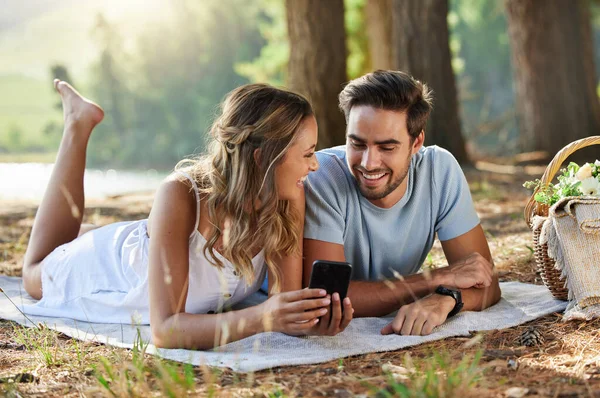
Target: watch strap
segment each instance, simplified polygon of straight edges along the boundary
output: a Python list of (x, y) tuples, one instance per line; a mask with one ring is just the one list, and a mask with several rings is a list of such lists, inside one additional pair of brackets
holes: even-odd
[(450, 289), (441, 285), (436, 288), (435, 293), (440, 295), (449, 296), (455, 299), (455, 305), (453, 309), (448, 313), (447, 318), (449, 318), (457, 314), (463, 308), (464, 304), (462, 300), (462, 296), (460, 290)]

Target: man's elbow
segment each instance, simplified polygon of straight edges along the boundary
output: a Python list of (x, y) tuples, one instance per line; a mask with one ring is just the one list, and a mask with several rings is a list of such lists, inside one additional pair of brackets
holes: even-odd
[(484, 299), (481, 310), (486, 309), (496, 304), (500, 301), (501, 297), (501, 291), (498, 280), (495, 276), (489, 288), (485, 289), (487, 290), (486, 295), (484, 295)]

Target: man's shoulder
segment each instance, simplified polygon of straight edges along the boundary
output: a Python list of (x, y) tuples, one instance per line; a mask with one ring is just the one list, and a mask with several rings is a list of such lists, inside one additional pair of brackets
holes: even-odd
[(309, 174), (309, 179), (314, 180), (324, 180), (337, 181), (342, 175), (346, 175), (347, 171), (345, 145), (320, 150), (315, 154), (319, 163), (319, 169)]
[(437, 169), (444, 169), (447, 167), (458, 165), (458, 163), (452, 153), (447, 150), (436, 145), (432, 145), (430, 146), (423, 146), (417, 154), (418, 159), (417, 161), (418, 167), (427, 167)]
[(321, 150), (316, 153), (319, 164), (319, 169), (313, 172), (308, 175), (308, 182), (309, 190), (318, 194), (324, 198), (331, 199), (345, 197), (349, 194), (352, 187), (350, 183), (351, 179), (346, 162), (346, 157), (345, 146), (338, 146)]
[(318, 157), (319, 162), (323, 162), (327, 166), (335, 164), (337, 165), (341, 164), (345, 164), (346, 154), (345, 145), (337, 146), (320, 150), (316, 153), (317, 159)]

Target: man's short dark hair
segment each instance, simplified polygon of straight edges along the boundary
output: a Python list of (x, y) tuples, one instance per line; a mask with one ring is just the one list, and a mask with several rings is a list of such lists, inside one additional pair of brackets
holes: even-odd
[(406, 73), (399, 71), (377, 70), (349, 82), (339, 95), (339, 107), (344, 112), (347, 123), (351, 107), (365, 105), (379, 109), (406, 112), (407, 116), (407, 126), (409, 134), (414, 139), (424, 130), (433, 105), (432, 93), (426, 84), (422, 83)]

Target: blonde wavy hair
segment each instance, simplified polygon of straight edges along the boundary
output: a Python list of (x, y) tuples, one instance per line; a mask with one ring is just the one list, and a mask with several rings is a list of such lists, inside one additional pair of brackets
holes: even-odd
[(275, 291), (279, 291), (281, 275), (274, 262), (276, 256), (298, 254), (301, 219), (291, 208), (289, 202), (278, 198), (275, 180), (275, 169), (284, 159), (288, 150), (295, 142), (298, 129), (305, 118), (314, 114), (310, 103), (301, 95), (264, 84), (250, 84), (239, 87), (228, 94), (221, 106), (221, 114), (214, 122), (210, 131), (212, 138), (207, 154), (196, 159), (185, 159), (178, 163), (175, 170), (185, 170), (197, 183), (201, 194), (206, 201), (209, 219), (214, 226), (203, 249), (205, 257), (216, 267), (223, 268), (223, 263), (216, 254), (217, 241), (222, 240), (221, 254), (233, 264), (249, 285), (255, 280), (252, 258), (253, 253), (259, 246), (264, 249), (266, 264), (274, 276)]

